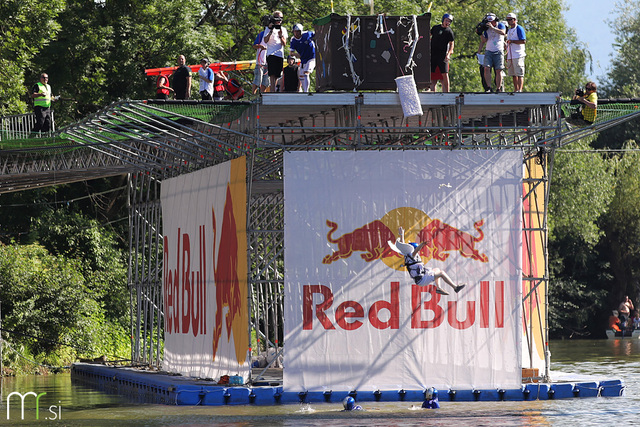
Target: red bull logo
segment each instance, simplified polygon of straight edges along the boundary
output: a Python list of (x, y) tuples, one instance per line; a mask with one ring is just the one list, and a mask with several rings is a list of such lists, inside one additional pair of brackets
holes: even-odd
[[(236, 354), (239, 363), (244, 359), (247, 342), (242, 342), (243, 331), (246, 327), (246, 316), (241, 315), (247, 310), (244, 306), (246, 299), (243, 295), (242, 289), (238, 274), (238, 260), (239, 256), (238, 249), (239, 244), (237, 234), (236, 220), (233, 211), (233, 204), (230, 187), (227, 187), (227, 195), (224, 210), (219, 248), (225, 248), (219, 252), (217, 262), (214, 266), (214, 275), (216, 287), (216, 308), (212, 343), (213, 353), (213, 359), (215, 360), (224, 323), (226, 327), (227, 339), (229, 341), (233, 331), (236, 343)], [(212, 218), (214, 247), (212, 257), (215, 261), (216, 256), (215, 245), (217, 229), (215, 213), (212, 208)], [(226, 307), (228, 310), (223, 322), (223, 314)]]
[(334, 240), (332, 236), (339, 226), (334, 222), (327, 220), (326, 223), (330, 230), (327, 235), (327, 239), (331, 244), (336, 244), (338, 249), (331, 254), (324, 257), (322, 263), (329, 264), (340, 259), (349, 257), (355, 252), (362, 252), (361, 258), (368, 262), (388, 256), (392, 256), (395, 254), (388, 245), (387, 240), (395, 241), (395, 235), (388, 226), (378, 219), (372, 222), (351, 232), (344, 234)]
[[(480, 300), (463, 302), (451, 301), (442, 301), (434, 285), (420, 286), (411, 284), (411, 329), (432, 329), (447, 324), (452, 328), (462, 330), (476, 326), (483, 329), (490, 328), (504, 328), (505, 320), (505, 281), (480, 281)], [(378, 329), (400, 329), (401, 325), (400, 282), (390, 282), (390, 299), (376, 301), (368, 308), (358, 301), (348, 300), (336, 304), (333, 293), (329, 287), (322, 285), (303, 285), (303, 330), (311, 330), (317, 327), (327, 330), (340, 329), (350, 331), (359, 329), (367, 323), (372, 327)], [(462, 304), (463, 317), (459, 318), (458, 304)]]
[(463, 231), (438, 219), (432, 219), (423, 212), (414, 208), (405, 207), (392, 210), (381, 218), (338, 237), (333, 237), (338, 228), (338, 224), (329, 220), (325, 221), (328, 227), (327, 241), (337, 246), (333, 252), (322, 259), (323, 264), (330, 264), (338, 260), (351, 257), (355, 253), (360, 253), (360, 257), (367, 262), (381, 260), (390, 267), (402, 271), (402, 257), (389, 248), (388, 241), (395, 241), (397, 237), (397, 231), (400, 226), (405, 229), (405, 240), (411, 242), (426, 242), (425, 246), (421, 249), (420, 254), (425, 263), (432, 259), (443, 261), (447, 259), (451, 253), (457, 253), (464, 257), (485, 263), (488, 262), (488, 256), (476, 248), (477, 243), (484, 239), (484, 219), (480, 219), (474, 223), (475, 234)]
[(216, 253), (216, 243), (218, 230), (215, 212), (212, 207), (213, 248), (212, 259), (214, 263), (215, 294), (216, 298), (212, 346), (214, 360), (219, 349), (223, 326), (226, 330), (228, 344), (232, 335), (236, 359), (240, 365), (246, 361), (247, 349), (249, 345), (249, 339), (247, 326), (249, 322), (248, 309), (247, 265), (246, 220), (246, 186), (245, 182), (246, 170), (245, 158), (240, 158), (231, 161), (231, 171), (224, 204), (220, 241)]

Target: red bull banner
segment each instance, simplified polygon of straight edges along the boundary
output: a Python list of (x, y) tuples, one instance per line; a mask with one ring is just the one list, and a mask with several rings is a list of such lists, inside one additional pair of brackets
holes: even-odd
[[(287, 152), (284, 157), (285, 209), (285, 333), (284, 386), (290, 391), (418, 389), (434, 386), (440, 388), (518, 388), (521, 384), (522, 350), (522, 196), (523, 157), (520, 151), (459, 150), (419, 152)], [(436, 282), (428, 274), (412, 277), (408, 271), (409, 262), (393, 245), (401, 235), (401, 227), (406, 243), (415, 243), (417, 254), (426, 271), (435, 274), (445, 273), (452, 283)]]
[(223, 375), (240, 375), (247, 379), (249, 371), (248, 352), (249, 345), (248, 322), (247, 252), (246, 227), (246, 159), (242, 157), (219, 165), (163, 181), (161, 188), (161, 198), (163, 218), (163, 265), (162, 272), (165, 336), (163, 369), (189, 376), (212, 378), (216, 379)]

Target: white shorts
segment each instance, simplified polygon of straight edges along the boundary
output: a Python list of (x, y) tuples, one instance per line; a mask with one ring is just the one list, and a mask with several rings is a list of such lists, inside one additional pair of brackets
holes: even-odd
[(426, 266), (424, 274), (421, 280), (419, 282), (415, 283), (420, 286), (425, 286), (435, 281), (435, 276), (434, 272), (431, 268), (427, 267)]
[(525, 72), (525, 57), (520, 57), (516, 58), (507, 60), (508, 74), (510, 76), (514, 76), (523, 77)]
[(300, 76), (302, 76), (306, 73), (311, 74), (315, 68), (316, 63), (315, 58), (314, 59), (310, 59), (306, 64), (300, 66), (298, 71)]
[(267, 69), (266, 65), (256, 65), (254, 71), (254, 77), (253, 84), (256, 86), (263, 86), (268, 87), (270, 83)]

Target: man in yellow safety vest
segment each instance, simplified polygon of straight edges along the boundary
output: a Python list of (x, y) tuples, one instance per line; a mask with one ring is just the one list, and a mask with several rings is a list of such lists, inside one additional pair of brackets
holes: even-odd
[(60, 98), (59, 96), (53, 97), (51, 92), (51, 88), (48, 82), (48, 76), (45, 72), (40, 75), (40, 81), (33, 86), (31, 96), (34, 100), (34, 111), (36, 118), (36, 123), (31, 132), (48, 132), (51, 128), (51, 102)]

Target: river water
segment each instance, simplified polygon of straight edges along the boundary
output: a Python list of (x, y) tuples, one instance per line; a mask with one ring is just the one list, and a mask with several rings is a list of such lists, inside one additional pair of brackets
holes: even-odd
[[(606, 426), (638, 423), (640, 413), (640, 340), (615, 340), (554, 341), (550, 345), (552, 356), (552, 371), (596, 375), (600, 378), (622, 379), (627, 387), (622, 397), (591, 398), (517, 402), (442, 402), (439, 410), (423, 410), (412, 407), (413, 403), (363, 403), (364, 411), (344, 412), (340, 404), (254, 406), (195, 407), (140, 404), (79, 385), (71, 385), (69, 374), (5, 378), (2, 383), (2, 404), (0, 412), (0, 425), (130, 426), (255, 426), (259, 425), (278, 426), (424, 426), (538, 426)], [(23, 422), (19, 400), (12, 402), (10, 416), (7, 421), (6, 397), (11, 391), (45, 393), (40, 400), (38, 420), (32, 405), (26, 405)]]

